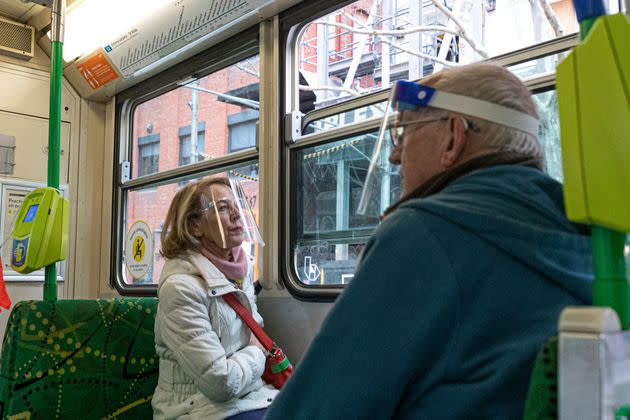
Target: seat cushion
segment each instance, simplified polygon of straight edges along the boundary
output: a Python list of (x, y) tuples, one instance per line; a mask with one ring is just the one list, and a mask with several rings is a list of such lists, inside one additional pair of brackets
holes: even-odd
[(537, 355), (530, 381), (527, 397), (524, 416), (524, 420), (554, 420), (558, 418), (557, 368), (558, 339), (555, 336), (548, 339), (541, 347)]
[(50, 418), (60, 414), (67, 418), (105, 418), (119, 415), (125, 418), (150, 418), (152, 414), (150, 401), (157, 383), (158, 373), (158, 360), (154, 345), (154, 323), (157, 306), (157, 298), (120, 298), (111, 300), (63, 300), (55, 302), (35, 301), (20, 302), (13, 309), (6, 332), (0, 362), (0, 418), (17, 415), (21, 418)]

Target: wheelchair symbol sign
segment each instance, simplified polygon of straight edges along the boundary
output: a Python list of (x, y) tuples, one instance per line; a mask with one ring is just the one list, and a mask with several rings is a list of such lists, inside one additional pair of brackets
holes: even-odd
[(312, 263), (312, 256), (305, 256), (304, 261), (304, 273), (308, 281), (313, 281), (317, 280), (320, 276), (321, 272), (319, 268), (316, 264)]

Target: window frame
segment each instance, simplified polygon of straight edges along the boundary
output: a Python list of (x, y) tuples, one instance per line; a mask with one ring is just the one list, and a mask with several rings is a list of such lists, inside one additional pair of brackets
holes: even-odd
[[(316, 145), (321, 146), (378, 129), (383, 117), (373, 117), (316, 133), (302, 134), (311, 122), (388, 100), (391, 90), (389, 88), (301, 114), (299, 110), (299, 91), (297, 87), (299, 77), (298, 42), (306, 27), (313, 21), (353, 2), (339, 2), (331, 8), (323, 7), (311, 15), (308, 21), (285, 22), (283, 26), (282, 43), (285, 54), (283, 67), (280, 72), (285, 83), (283, 95), (284, 124), (285, 128), (283, 135), (284, 148), (283, 155), (284, 159), (283, 212), (284, 221), (282, 240), (282, 279), (289, 292), (298, 299), (309, 301), (333, 301), (344, 289), (345, 285), (313, 286), (302, 283), (295, 271), (293, 245), (296, 238), (297, 178), (298, 152), (304, 148)], [(570, 34), (484, 60), (507, 67), (570, 50), (579, 43), (579, 34)], [(549, 90), (555, 88), (555, 73), (523, 81), (533, 94)]]
[(133, 116), (136, 109), (140, 104), (173, 90), (186, 82), (202, 78), (246, 59), (260, 54), (259, 36), (259, 24), (166, 70), (123, 91), (115, 97), (115, 111), (114, 163), (110, 265), (110, 283), (121, 295), (136, 296), (155, 296), (157, 292), (157, 285), (134, 285), (126, 283), (126, 275), (123, 260), (124, 241), (126, 236), (127, 204), (125, 197), (128, 192), (192, 179), (225, 169), (229, 169), (247, 162), (261, 161), (257, 147), (245, 149), (216, 158), (192, 163), (188, 165), (130, 179), (129, 163), (133, 155)]

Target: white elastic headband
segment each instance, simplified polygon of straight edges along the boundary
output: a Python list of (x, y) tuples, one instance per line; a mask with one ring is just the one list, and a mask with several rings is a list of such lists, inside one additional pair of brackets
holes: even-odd
[[(539, 131), (539, 121), (530, 115), (507, 107), (471, 97), (435, 90), (429, 102), (429, 106), (446, 110), (465, 114), (519, 130), (538, 137)], [(421, 100), (423, 95), (427, 94), (422, 88), (417, 95)]]

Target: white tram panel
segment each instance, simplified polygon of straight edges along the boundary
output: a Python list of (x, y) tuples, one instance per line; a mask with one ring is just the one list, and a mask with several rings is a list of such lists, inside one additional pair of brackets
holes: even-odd
[(262, 0), (213, 0), (209, 2), (205, 0), (176, 0), (162, 8), (151, 18), (140, 22), (126, 33), (103, 47), (112, 62), (120, 71), (124, 77), (130, 77), (137, 71), (223, 27), (228, 24), (233, 23), (238, 19), (245, 19), (268, 1)]

